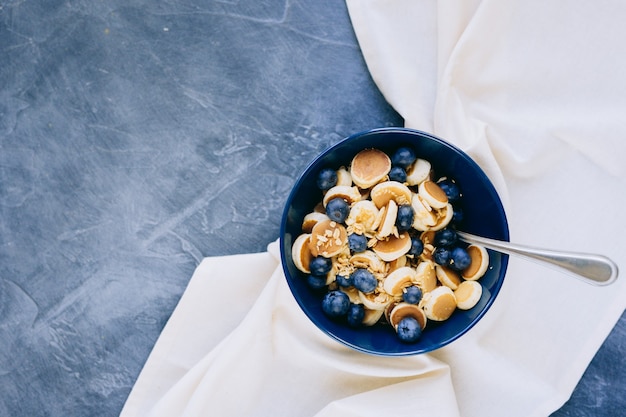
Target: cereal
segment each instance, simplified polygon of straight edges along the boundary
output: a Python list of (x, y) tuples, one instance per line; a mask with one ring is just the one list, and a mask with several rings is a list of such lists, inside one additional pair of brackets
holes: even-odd
[[(412, 161), (374, 149), (366, 149), (356, 154), (350, 164), (334, 168), (338, 180), (335, 185), (322, 188), (323, 198), (303, 220), (302, 234), (294, 241), (292, 253), (294, 263), (304, 274), (312, 274), (308, 267), (313, 258), (322, 257), (332, 260), (331, 270), (323, 277), (310, 277), (325, 279), (327, 290), (332, 291), (340, 290), (348, 295), (351, 304), (361, 304), (365, 312), (362, 322), (355, 324), (353, 319), (331, 317), (336, 320), (343, 319), (347, 325), (369, 326), (386, 324), (396, 331), (401, 320), (412, 316), (423, 330), (429, 321), (445, 321), (458, 309), (470, 309), (477, 304), (482, 294), (482, 286), (478, 281), (488, 269), (489, 257), (485, 248), (474, 245), (464, 247), (457, 243), (453, 225), (454, 205), (463, 197), (453, 179), (443, 177), (436, 179), (429, 161), (414, 156)], [(330, 201), (337, 198), (343, 199), (349, 210), (346, 216), (338, 219), (324, 208)], [(399, 170), (404, 170), (406, 182), (394, 181)], [(319, 176), (332, 177), (332, 173), (326, 167)], [(349, 245), (350, 235), (364, 236), (352, 239), (361, 243)], [(365, 285), (362, 278), (365, 271), (369, 274)], [(416, 239), (419, 244), (419, 251), (413, 247)], [(407, 293), (419, 294), (419, 299)], [(403, 161), (395, 165), (391, 161)], [(355, 281), (352, 276), (360, 275)]]

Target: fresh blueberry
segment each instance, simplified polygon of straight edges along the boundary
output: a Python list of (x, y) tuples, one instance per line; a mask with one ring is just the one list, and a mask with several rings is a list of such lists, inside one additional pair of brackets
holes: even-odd
[(448, 266), (450, 262), (451, 257), (451, 253), (449, 249), (445, 247), (440, 247), (436, 248), (433, 254), (433, 260), (438, 264), (442, 266)]
[(417, 320), (412, 317), (409, 316), (405, 317), (399, 322), (396, 330), (399, 338), (402, 342), (411, 343), (416, 342), (420, 338), (421, 334), (421, 328)]
[(461, 247), (455, 247), (451, 252), (451, 257), (450, 266), (457, 271), (461, 271), (465, 269), (470, 266), (472, 260), (469, 254), (465, 248)]
[(354, 234), (349, 234), (348, 237), (349, 249), (354, 253), (364, 252), (367, 248), (367, 239), (364, 235)]
[(414, 256), (418, 256), (422, 254), (424, 247), (422, 240), (419, 237), (413, 236), (411, 238), (411, 247), (408, 253), (409, 254)]
[(422, 298), (422, 293), (421, 289), (417, 286), (413, 285), (408, 287), (403, 290), (403, 294), (402, 296), (404, 301), (411, 304), (418, 304)]
[(434, 245), (437, 247), (449, 247), (454, 245), (457, 241), (458, 237), (456, 231), (453, 229), (448, 228), (444, 228), (444, 229), (437, 231), (434, 238)]
[(444, 191), (448, 198), (448, 201), (451, 203), (458, 201), (461, 197), (461, 193), (460, 189), (456, 183), (453, 180), (445, 179), (437, 183), (442, 190)]
[(343, 275), (337, 275), (335, 279), (337, 284), (341, 287), (350, 287), (354, 285), (354, 281), (353, 280), (352, 275), (345, 276)]
[(458, 207), (454, 207), (453, 210), (453, 216), (451, 220), (451, 223), (455, 225), (459, 225), (463, 221), (464, 217), (464, 213), (462, 209)]
[(378, 283), (376, 279), (373, 274), (366, 269), (362, 268), (357, 268), (351, 275), (356, 288), (365, 294), (373, 292), (376, 288)]
[(353, 327), (357, 327), (361, 325), (363, 321), (365, 314), (364, 306), (360, 304), (355, 304), (351, 303), (348, 310), (347, 315), (347, 321), (349, 325)]
[(410, 148), (406, 147), (401, 147), (396, 150), (392, 156), (392, 163), (394, 166), (398, 166), (406, 169), (414, 163), (417, 158), (414, 151)]
[(407, 204), (399, 205), (396, 220), (396, 224), (398, 231), (406, 231), (410, 229), (413, 223), (414, 217), (414, 211), (411, 205)]
[(323, 288), (325, 288), (326, 284), (327, 277), (325, 276), (312, 275), (308, 275), (307, 279), (307, 283), (312, 289), (319, 290)]
[(338, 180), (336, 171), (330, 168), (326, 168), (321, 170), (318, 174), (317, 181), (317, 186), (322, 190), (327, 190), (335, 186)]
[(394, 181), (396, 181), (402, 183), (406, 182), (407, 176), (406, 170), (402, 167), (398, 166), (393, 166), (395, 167), (392, 167), (388, 175), (389, 176), (389, 180)]
[(350, 301), (348, 295), (343, 292), (338, 290), (334, 290), (326, 293), (322, 301), (322, 309), (324, 313), (328, 316), (332, 318), (336, 318), (341, 317), (346, 315), (350, 307)]
[(326, 213), (329, 218), (334, 221), (338, 223), (343, 223), (347, 217), (349, 213), (349, 205), (343, 198), (337, 197), (332, 199), (327, 203), (326, 208)]
[(311, 259), (309, 266), (312, 275), (324, 276), (331, 270), (332, 266), (332, 260), (328, 258), (322, 256), (318, 256)]

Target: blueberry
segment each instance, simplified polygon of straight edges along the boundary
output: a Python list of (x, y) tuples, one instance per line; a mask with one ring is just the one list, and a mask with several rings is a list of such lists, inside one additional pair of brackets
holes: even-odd
[(337, 284), (341, 287), (350, 287), (354, 285), (354, 283), (353, 279), (351, 275), (346, 276), (342, 275), (337, 275), (335, 279)]
[(457, 271), (461, 271), (465, 269), (470, 266), (472, 260), (469, 254), (465, 248), (461, 247), (455, 247), (451, 253), (451, 257), (450, 266)]
[(367, 239), (365, 236), (357, 234), (350, 234), (348, 237), (348, 241), (350, 250), (354, 253), (362, 252), (367, 249)]
[(414, 163), (417, 158), (414, 151), (410, 148), (406, 147), (400, 147), (393, 154), (391, 159), (394, 166), (398, 166), (406, 169)]
[(335, 186), (338, 180), (337, 176), (336, 171), (330, 168), (326, 168), (321, 170), (318, 174), (317, 181), (317, 186), (322, 190), (327, 190)]
[(411, 343), (416, 342), (420, 338), (421, 334), (421, 328), (417, 320), (412, 317), (408, 316), (400, 320), (396, 329), (399, 338), (402, 342)]
[(403, 294), (402, 296), (404, 301), (411, 304), (418, 304), (422, 298), (422, 293), (421, 289), (417, 286), (413, 285), (408, 287), (403, 290)]
[(413, 223), (414, 217), (414, 211), (411, 205), (407, 204), (399, 205), (396, 220), (396, 224), (398, 231), (406, 231), (410, 229)]
[(312, 275), (308, 275), (307, 279), (307, 283), (312, 289), (319, 290), (323, 288), (325, 288), (326, 284), (327, 277), (325, 276)]
[(458, 236), (455, 230), (449, 228), (445, 228), (436, 232), (434, 239), (434, 245), (437, 247), (449, 247), (454, 245), (457, 241)]
[(393, 167), (392, 167), (388, 175), (389, 176), (389, 180), (394, 181), (396, 181), (402, 183), (406, 182), (407, 176), (406, 170), (403, 168), (399, 166), (395, 166)]
[(413, 236), (411, 238), (411, 247), (408, 253), (409, 254), (414, 256), (418, 256), (422, 254), (424, 247), (423, 243), (419, 237)]
[(332, 318), (336, 318), (341, 317), (346, 315), (349, 309), (350, 305), (350, 301), (348, 295), (343, 292), (338, 290), (334, 290), (326, 293), (322, 301), (322, 309), (324, 313), (328, 316)]
[(326, 213), (329, 218), (334, 221), (338, 223), (343, 223), (347, 217), (349, 213), (349, 205), (343, 198), (337, 197), (332, 199), (327, 203), (326, 208)]
[(445, 179), (438, 182), (439, 187), (444, 191), (447, 196), (450, 203), (452, 203), (459, 200), (461, 196), (461, 191), (457, 184), (453, 180)]
[(356, 288), (365, 294), (373, 292), (376, 288), (378, 283), (376, 278), (373, 275), (373, 274), (366, 269), (362, 268), (357, 268), (351, 275), (353, 281)]
[(462, 209), (457, 207), (453, 207), (453, 216), (451, 220), (451, 223), (455, 225), (461, 224), (464, 218), (464, 213)]
[(318, 256), (311, 259), (309, 266), (312, 275), (324, 276), (331, 270), (332, 266), (332, 260), (328, 258), (322, 256)]
[(438, 264), (442, 266), (448, 266), (451, 258), (451, 253), (449, 249), (445, 247), (440, 247), (436, 249), (435, 250), (433, 254), (433, 260)]
[(361, 325), (363, 321), (365, 314), (364, 306), (360, 304), (350, 304), (347, 314), (347, 321), (349, 325), (353, 327), (357, 327)]

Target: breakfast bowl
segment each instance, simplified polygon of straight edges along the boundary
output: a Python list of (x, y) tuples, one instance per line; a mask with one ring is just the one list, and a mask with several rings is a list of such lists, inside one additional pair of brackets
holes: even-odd
[[(374, 355), (393, 356), (414, 355), (439, 349), (467, 333), (489, 310), (502, 286), (508, 263), (508, 255), (481, 248), (470, 248), (450, 232), (456, 230), (503, 241), (509, 241), (508, 223), (502, 203), (495, 188), (478, 164), (464, 152), (446, 141), (424, 132), (403, 128), (381, 128), (354, 134), (325, 150), (308, 165), (297, 179), (287, 199), (281, 223), (280, 238), (281, 262), (288, 285), (300, 308), (317, 327), (330, 337), (355, 350)], [(460, 287), (471, 288), (473, 301), (467, 306), (467, 290), (462, 295)], [(475, 267), (468, 264), (482, 261), (483, 266), (477, 276)], [(458, 305), (447, 306), (445, 301), (454, 300)], [(454, 259), (455, 247), (462, 256)]]

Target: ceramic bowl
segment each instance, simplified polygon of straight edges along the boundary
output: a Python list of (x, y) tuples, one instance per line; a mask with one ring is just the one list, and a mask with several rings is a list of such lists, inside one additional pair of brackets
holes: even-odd
[(302, 232), (302, 220), (322, 199), (323, 194), (316, 184), (317, 176), (320, 170), (329, 167), (337, 169), (342, 166), (349, 166), (352, 159), (359, 151), (368, 148), (377, 148), (391, 155), (394, 150), (402, 146), (412, 147), (419, 158), (426, 159), (431, 163), (436, 179), (445, 176), (456, 181), (463, 193), (460, 206), (464, 215), (457, 229), (481, 236), (508, 241), (509, 233), (505, 211), (495, 188), (478, 164), (464, 152), (444, 140), (424, 132), (403, 128), (383, 128), (358, 133), (348, 137), (322, 152), (304, 170), (295, 183), (288, 197), (281, 222), (280, 239), (281, 259), (287, 282), (295, 299), (303, 311), (315, 325), (330, 337), (358, 351), (376, 355), (395, 356), (420, 354), (438, 349), (454, 341), (466, 333), (485, 315), (496, 298), (504, 280), (508, 262), (507, 255), (489, 251), (490, 264), (486, 273), (479, 281), (484, 289), (477, 305), (469, 310), (456, 310), (449, 319), (441, 322), (429, 321), (417, 343), (407, 343), (400, 341), (394, 329), (382, 319), (374, 326), (353, 328), (340, 320), (331, 319), (325, 315), (322, 309), (322, 301), (325, 291), (313, 290), (307, 283), (307, 275), (296, 268), (291, 255), (293, 242)]

